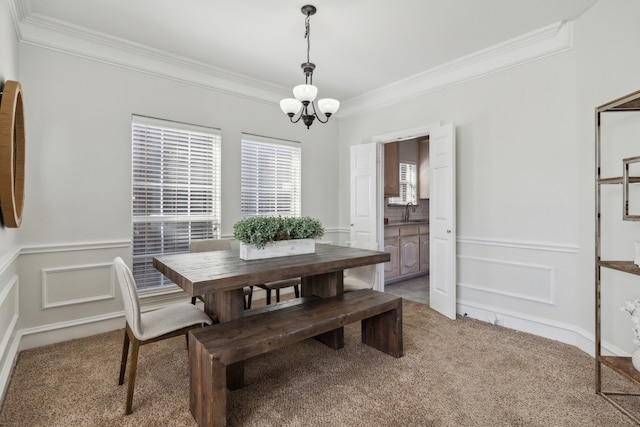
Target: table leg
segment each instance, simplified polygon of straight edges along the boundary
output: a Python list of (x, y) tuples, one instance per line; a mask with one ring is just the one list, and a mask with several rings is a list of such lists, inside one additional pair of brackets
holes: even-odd
[[(204, 303), (205, 307), (205, 312), (210, 315), (213, 313), (217, 316), (219, 322), (224, 322), (238, 318), (243, 317), (244, 313), (244, 297), (243, 288), (227, 291), (206, 294)], [(227, 366), (227, 386), (229, 390), (239, 389), (243, 386), (244, 372), (244, 362), (239, 362)]]
[[(343, 270), (334, 272), (321, 274), (310, 276), (302, 277), (301, 284), (301, 296), (316, 296), (324, 298), (343, 294)], [(336, 350), (344, 347), (344, 328), (339, 328), (332, 331), (319, 335), (314, 338), (331, 348)]]

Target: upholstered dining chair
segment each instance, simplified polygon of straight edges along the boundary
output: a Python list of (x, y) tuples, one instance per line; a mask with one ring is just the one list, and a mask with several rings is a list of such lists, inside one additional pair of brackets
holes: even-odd
[(280, 290), (289, 287), (293, 287), (296, 299), (300, 297), (300, 288), (301, 278), (297, 278), (287, 279), (256, 285), (260, 288), (266, 290), (266, 304), (269, 305), (271, 304), (272, 296), (272, 291), (276, 291), (276, 302), (280, 302)]
[(169, 305), (160, 309), (143, 313), (141, 312), (135, 280), (131, 271), (122, 259), (118, 257), (113, 261), (116, 274), (124, 301), (124, 309), (126, 321), (119, 379), (119, 385), (123, 385), (129, 349), (131, 346), (131, 359), (129, 365), (129, 372), (125, 414), (132, 414), (132, 403), (139, 350), (140, 346), (181, 335), (186, 335), (190, 329), (212, 324), (211, 319), (202, 310), (188, 303), (180, 303)]
[[(363, 289), (372, 289), (375, 283), (376, 277), (376, 264), (375, 264), (347, 269), (344, 271), (343, 288), (344, 292), (348, 292)], [(363, 241), (354, 241), (351, 246), (355, 248), (378, 251), (379, 247), (377, 242)]]
[[(190, 245), (190, 252), (204, 252), (226, 250), (231, 250), (231, 239), (208, 239), (202, 240), (192, 241)], [(250, 309), (252, 302), (253, 287), (251, 286), (247, 286), (243, 288), (244, 298), (244, 309)], [(196, 303), (197, 298), (203, 298), (194, 296), (191, 300), (192, 304)]]

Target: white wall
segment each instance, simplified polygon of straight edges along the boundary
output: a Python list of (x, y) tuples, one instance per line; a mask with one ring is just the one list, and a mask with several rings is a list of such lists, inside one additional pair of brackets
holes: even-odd
[[(19, 282), (16, 269), (16, 264), (19, 248), (18, 241), (19, 229), (10, 229), (0, 225), (0, 399), (4, 394), (15, 358), (17, 350), (16, 327), (19, 314), (18, 310)], [(8, 80), (19, 81), (18, 74), (18, 42), (11, 16), (10, 4), (8, 0), (0, 0), (0, 88)]]
[[(408, 101), (306, 130), (302, 125), (290, 125), (277, 106), (138, 71), (30, 45), (17, 45), (8, 0), (0, 1), (0, 80), (15, 79), (23, 82), (27, 128), (27, 167), (26, 204), (20, 230), (0, 228), (0, 390), (5, 388), (19, 340), (24, 348), (122, 326), (120, 298), (108, 265), (115, 255), (130, 256), (130, 120), (133, 113), (221, 128), (223, 141), (223, 170), (222, 233), (229, 236), (239, 213), (239, 139), (242, 131), (303, 142), (303, 214), (317, 216), (330, 231), (325, 240), (348, 241), (349, 207), (349, 145), (370, 141), (373, 136), (443, 121), (456, 123), (458, 142), (458, 310), (485, 320), (494, 312), (503, 315), (507, 326), (563, 340), (593, 354), (593, 107), (639, 88), (640, 60), (636, 54), (640, 31), (633, 20), (640, 12), (640, 3), (634, 0), (601, 1), (576, 21), (572, 50), (426, 94)], [(611, 346), (630, 351), (630, 333), (614, 331)], [(618, 312), (610, 329), (626, 331), (631, 323)], [(147, 306), (176, 298), (171, 295), (146, 300)], [(637, 296), (625, 283), (618, 297)]]
[[(240, 215), (240, 134), (245, 132), (302, 142), (303, 214), (315, 216), (329, 229), (327, 240), (337, 240), (337, 166), (334, 161), (337, 144), (337, 124), (316, 125), (310, 132), (300, 124), (292, 125), (276, 104), (268, 104), (112, 65), (29, 45), (21, 45), (21, 77), (25, 91), (28, 134), (26, 201), (21, 239), (22, 253), (19, 264), (21, 287), (19, 327), (23, 335), (22, 348), (121, 327), (122, 302), (109, 267), (111, 260), (118, 255), (130, 260), (131, 220), (131, 114), (138, 114), (218, 128), (222, 129), (222, 235), (231, 236), (233, 225)], [(154, 298), (148, 304), (161, 304), (165, 299)]]
[[(600, 2), (576, 22), (574, 49), (446, 88), (379, 110), (345, 118), (340, 121), (340, 181), (348, 182), (348, 146), (370, 141), (373, 136), (422, 126), (440, 121), (455, 123), (457, 132), (458, 284), (458, 311), (486, 320), (494, 313), (504, 316), (506, 326), (529, 331), (574, 344), (593, 354), (593, 194), (593, 107), (638, 88), (638, 58), (636, 54), (640, 31), (631, 21), (638, 14), (640, 5), (631, 0)], [(342, 184), (340, 196), (340, 221), (348, 224), (349, 207), (348, 186)], [(601, 58), (612, 62), (593, 66)], [(622, 73), (616, 73), (617, 68), (628, 68)]]
[[(576, 325), (593, 332), (594, 318), (594, 270), (593, 266), (594, 252), (594, 189), (592, 185), (595, 174), (594, 108), (598, 106), (640, 89), (640, 57), (637, 53), (640, 34), (636, 19), (640, 12), (640, 2), (629, 0), (605, 1), (601, 0), (578, 21), (575, 27), (577, 72), (576, 79), (577, 90), (576, 105), (577, 129), (577, 147), (576, 158), (579, 181), (585, 185), (578, 186), (578, 220), (580, 231), (581, 260), (576, 295), (576, 303), (579, 307)], [(602, 308), (605, 321), (603, 328), (603, 338), (612, 351), (624, 350), (630, 354), (636, 347), (632, 342), (631, 322), (629, 316), (619, 309), (624, 300), (640, 298), (637, 276), (614, 274), (614, 281), (607, 280), (603, 288)], [(626, 223), (633, 231), (616, 236), (616, 240), (626, 259), (633, 259), (633, 248), (630, 240), (640, 240), (640, 227), (637, 222)], [(640, 155), (640, 133), (636, 130), (632, 143), (636, 148), (633, 155)], [(615, 204), (616, 216), (621, 215), (620, 205)], [(639, 120), (637, 112), (634, 121)]]

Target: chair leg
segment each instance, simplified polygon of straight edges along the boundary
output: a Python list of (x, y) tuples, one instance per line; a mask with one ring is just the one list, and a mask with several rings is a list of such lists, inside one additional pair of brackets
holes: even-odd
[(253, 286), (249, 286), (250, 290), (248, 297), (247, 295), (247, 309), (251, 309), (252, 302)]
[(266, 305), (270, 305), (271, 303), (271, 291), (270, 289), (266, 289)]
[(125, 328), (123, 345), (122, 352), (121, 364), (118, 384), (121, 385), (124, 383), (124, 379), (126, 368), (129, 346), (130, 342), (128, 332), (128, 325), (126, 325)]
[(191, 303), (192, 305), (196, 305), (197, 296), (196, 298), (195, 296), (191, 298)]
[(295, 285), (294, 288), (295, 298), (300, 298), (300, 294), (299, 285)]
[(276, 302), (279, 303), (280, 301), (280, 289), (278, 289), (280, 288), (276, 289)]
[(132, 413), (132, 404), (134, 389), (135, 379), (137, 368), (139, 350), (141, 342), (137, 338), (133, 337), (131, 344), (132, 344), (131, 360), (129, 373), (127, 393), (126, 406), (125, 414), (128, 415)]

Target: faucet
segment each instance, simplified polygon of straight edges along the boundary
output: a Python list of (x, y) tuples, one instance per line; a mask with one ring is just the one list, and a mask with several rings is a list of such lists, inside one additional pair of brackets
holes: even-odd
[(408, 202), (406, 205), (404, 217), (404, 222), (408, 222), (410, 217), (410, 213), (409, 209), (412, 205), (413, 206), (413, 210), (415, 213), (415, 206), (412, 202)]

